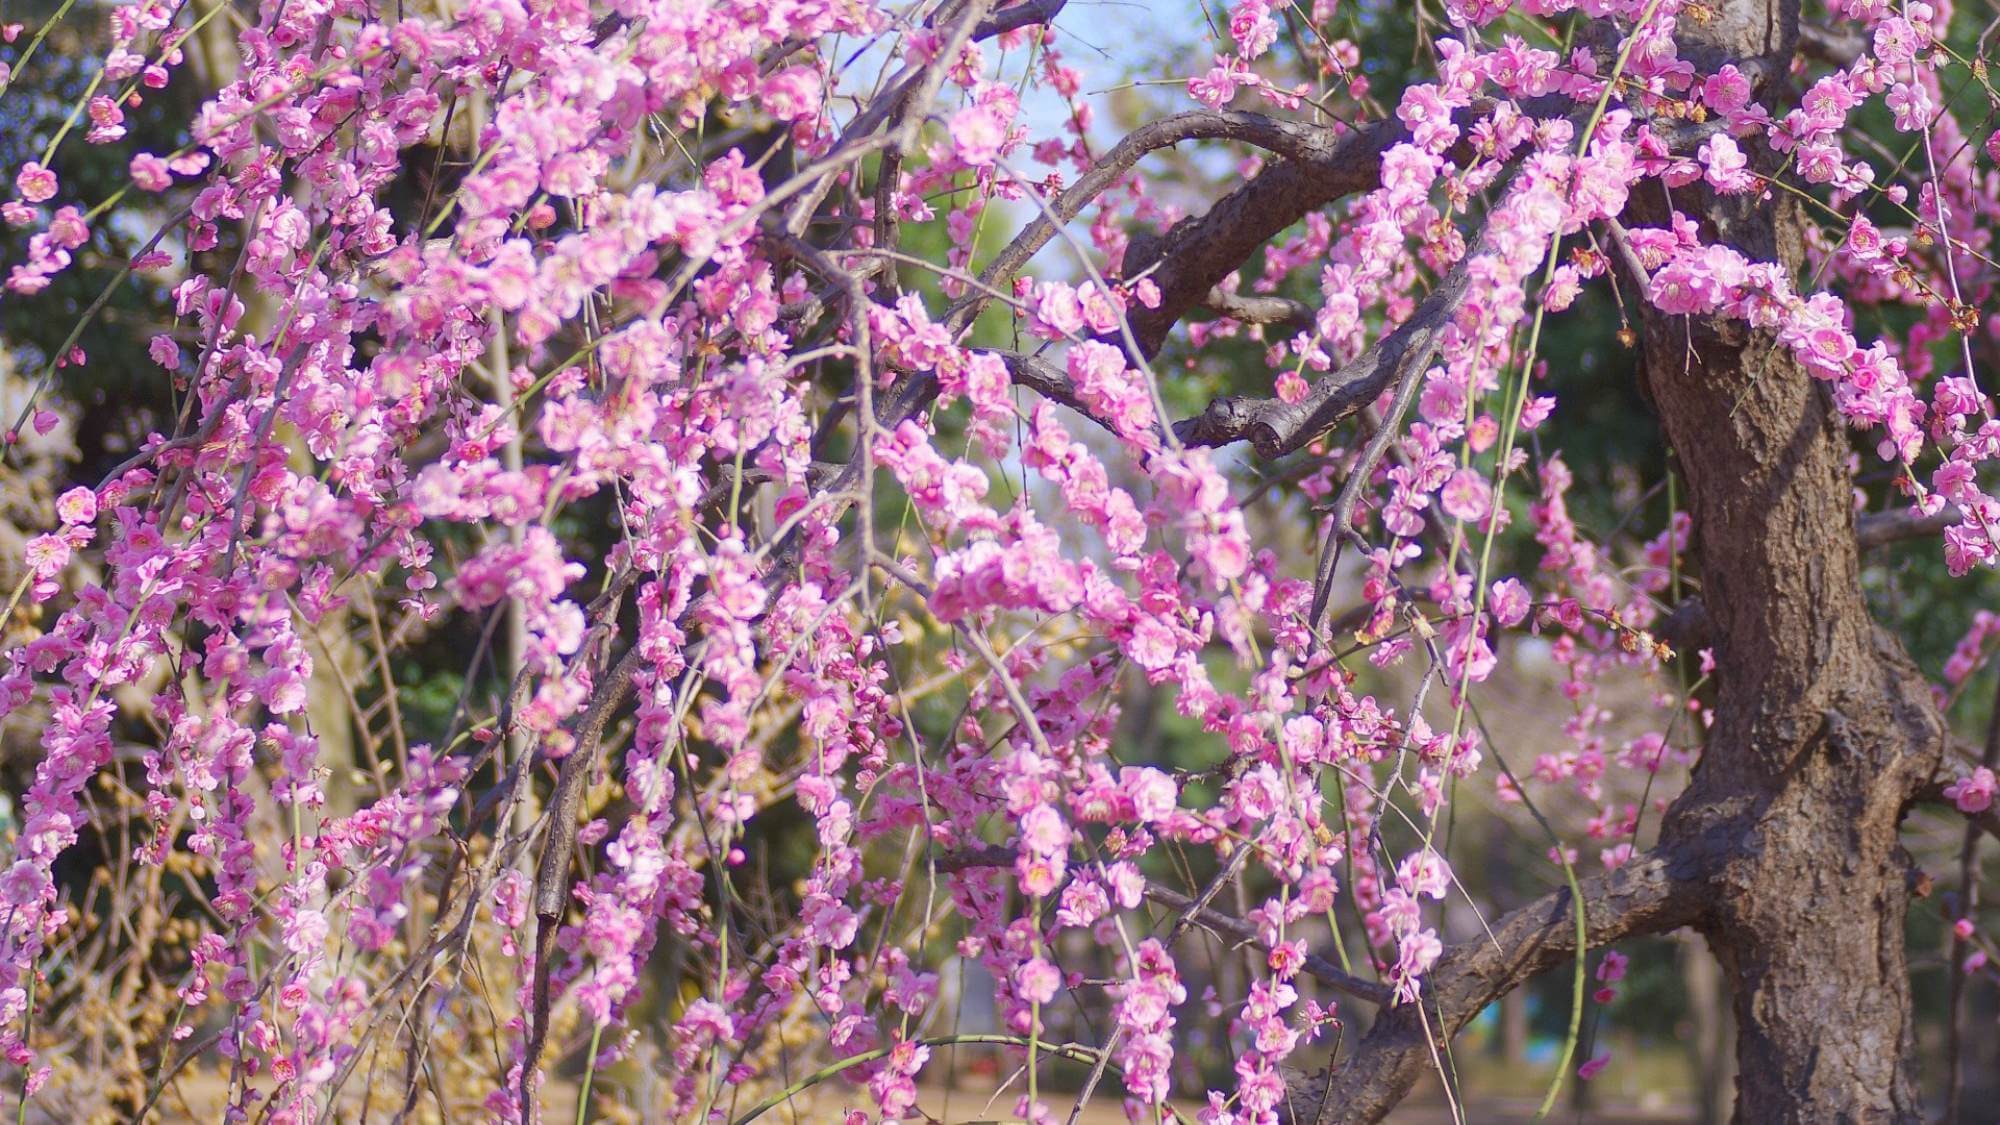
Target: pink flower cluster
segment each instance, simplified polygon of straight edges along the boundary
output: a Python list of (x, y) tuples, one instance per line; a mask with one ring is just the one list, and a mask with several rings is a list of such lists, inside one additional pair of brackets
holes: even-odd
[[(953, 961), (995, 981), (997, 1034), (1039, 1044), (1081, 1004), (1105, 1011), (1134, 1118), (1182, 1093), (1193, 961), (1155, 928), (1165, 851), (1239, 865), (1260, 965), (1226, 1006), (1235, 1072), (1204, 1121), (1274, 1121), (1300, 1038), (1331, 1019), (1300, 977), (1334, 920), (1395, 1004), (1418, 1003), (1447, 948), (1436, 910), (1455, 884), (1437, 829), (1494, 752), (1469, 706), (1517, 644), (1546, 652), (1565, 703), (1561, 733), (1519, 775), (1583, 825), (1553, 853), (1615, 869), (1635, 854), (1654, 778), (1691, 763), (1707, 713), (1663, 677), (1646, 723), (1616, 724), (1610, 687), (1654, 674), (1668, 653), (1651, 637), (1693, 531), (1677, 512), (1627, 544), (1593, 540), (1569, 509), (1574, 474), (1542, 430), (1557, 406), (1536, 340), (1591, 288), (1764, 333), (1822, 382), (1922, 515), (1956, 510), (1941, 552), (1953, 573), (2000, 562), (2000, 503), (1984, 484), (2000, 435), (1966, 336), (1988, 331), (1999, 182), (1947, 108), (1934, 6), (1847, 2), (1869, 48), (1774, 116), (1751, 69), (1680, 57), (1673, 0), (1451, 0), (1426, 80), (1378, 100), (1351, 41), (1281, 44), (1287, 11), (1243, 0), (1187, 97), (1217, 111), (1245, 95), (1303, 129), (1307, 98), (1395, 129), (1374, 186), (1306, 218), (1223, 292), (1314, 297), (1290, 329), (1254, 328), (1278, 403), (1302, 407), (1338, 371), (1448, 297), (1400, 418), (1385, 391), (1381, 457), (1315, 445), (1299, 491), (1317, 503), (1354, 478), (1353, 542), (1328, 533), (1326, 509), (1255, 507), (1235, 454), (1183, 446), (1165, 384), (1182, 344), (1150, 355), (1127, 329), (1172, 295), (1132, 231), (1171, 228), (1182, 209), (1105, 151), (1060, 32), (1037, 24), (988, 34), (860, 0), (467, 4), (444, 10), (270, 3), (234, 35), (241, 66), (187, 124), (186, 147), (118, 156), (144, 207), (109, 216), (63, 179), (68, 131), (13, 172), (0, 219), (27, 232), (7, 291), (34, 298), (102, 231), (174, 215), (137, 262), (172, 300), (146, 351), (185, 403), (104, 482), (58, 493), (54, 525), (27, 540), (18, 601), (45, 611), (0, 668), (0, 713), (45, 727), (0, 883), (0, 1055), (33, 1074), (31, 995), (72, 910), (56, 863), (91, 831), (90, 786), (111, 773), (143, 791), (136, 861), (150, 870), (193, 864), (212, 893), (175, 982), (181, 1039), (212, 1022), (235, 1117), (327, 1118), (365, 1053), (420, 1014), (500, 1041), (485, 1105), (497, 1120), (529, 1120), (561, 1027), (583, 1026), (598, 1069), (635, 1051), (630, 1015), (659, 1000), (667, 1117), (710, 1116), (730, 1087), (779, 1087), (803, 1040), (885, 1119), (911, 1114)], [(1810, 282), (1721, 242), (1688, 215), (1625, 231), (1627, 203), (1668, 187), (1763, 206), (1797, 180), (1841, 218), (1812, 237)], [(149, 94), (179, 80), (189, 16), (160, 0), (111, 7), (102, 89), (79, 107), (83, 144), (120, 145)], [(446, 732), (375, 739), (374, 714), (399, 715), (402, 638), (447, 626), (481, 637)], [(1848, 135), (1878, 99), (1894, 127), (1945, 161), (1912, 190)], [(1583, 45), (1561, 54), (1504, 29), (1575, 13), (1623, 28), (1618, 75)], [(1202, 770), (1130, 743), (1131, 701), (1170, 707)], [(1333, 593), (1360, 602), (1339, 637), (1317, 635), (1309, 548), (1343, 551)], [(419, 212), (407, 198), (407, 164), (428, 144), (468, 152)], [(356, 710), (380, 765), (336, 761), (320, 703)], [(1061, 206), (1075, 222), (996, 259), (993, 233)], [(1978, 666), (1997, 619), (1982, 613), (1944, 673), (1955, 688)], [(789, 884), (758, 885), (772, 832), (804, 841)], [(1368, 694), (1365, 665), (1414, 665), (1416, 695)], [(1983, 768), (1945, 789), (1967, 814), (1989, 809), (1996, 782)], [(1853, 314), (1856, 303), (1896, 306), (1915, 327), (1895, 337)], [(1503, 574), (1489, 546), (1509, 534), (1539, 559)], [(1086, 268), (1025, 267), (1058, 236)], [(1024, 72), (1066, 111), (1052, 126), (1021, 92)], [(1223, 319), (1190, 327), (1194, 349), (1245, 329)], [(1614, 952), (1597, 969), (1604, 1004), (1626, 965)], [(78, 351), (49, 363), (48, 385), (90, 361)], [(1321, 81), (1288, 82), (1300, 48)], [(1083, 985), (1085, 946), (1111, 982)]]

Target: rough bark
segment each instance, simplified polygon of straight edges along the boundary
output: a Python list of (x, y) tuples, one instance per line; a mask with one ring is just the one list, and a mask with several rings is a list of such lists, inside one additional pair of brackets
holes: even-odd
[[(1645, 869), (1662, 878), (1658, 902), (1632, 904), (1601, 927), (1593, 912), (1589, 943), (1689, 924), (1705, 936), (1728, 978), (1737, 1029), (1736, 1119), (1757, 1122), (1896, 1122), (1921, 1120), (1904, 936), (1913, 865), (1899, 844), (1899, 820), (1939, 766), (1946, 731), (1922, 677), (1896, 640), (1875, 626), (1863, 597), (1846, 434), (1828, 393), (1766, 333), (1717, 318), (1670, 316), (1648, 309), (1643, 318), (1642, 379), (1687, 485), (1706, 634), (1716, 660), (1713, 728), (1690, 786), (1671, 808)], [(1475, 945), (1449, 951), (1426, 985), (1423, 1017), (1413, 1005), (1387, 1011), (1338, 1069), (1300, 1091), (1297, 1121), (1380, 1121), (1423, 1072), (1434, 1036), (1449, 1035), (1492, 999), (1559, 961), (1560, 926), (1545, 903), (1509, 918), (1500, 934), (1507, 958), (1481, 957)], [(1670, 207), (1701, 222), (1704, 238), (1800, 271), (1803, 219), (1787, 198), (1719, 197), (1697, 185), (1671, 193), (1652, 182), (1643, 186), (1624, 217), (1628, 225), (1666, 226)], [(1705, 22), (1682, 21), (1682, 53), (1708, 70), (1732, 60), (1754, 73), (1782, 76), (1800, 41), (1795, 0), (1727, 0)], [(1766, 89), (1766, 102), (1783, 102), (1796, 92)], [(1780, 161), (1760, 152), (1768, 172)]]
[[(1912, 866), (1897, 837), (1901, 814), (1939, 764), (1945, 732), (1923, 679), (1895, 640), (1875, 627), (1863, 598), (1851, 499), (1850, 446), (1827, 392), (1769, 336), (1740, 325), (1650, 312), (1644, 322), (1644, 378), (1690, 495), (1704, 605), (1710, 621), (1717, 668), (1716, 719), (1702, 763), (1662, 829), (1668, 840), (1730, 824), (1741, 835), (1696, 922), (1729, 975), (1738, 1031), (1737, 1119), (1757, 1122), (1919, 1121), (1904, 936)], [(1675, 209), (1700, 218), (1707, 237), (1799, 272), (1803, 218), (1787, 198), (1721, 197), (1695, 187), (1673, 195)], [(1783, 0), (1732, 0), (1711, 23), (1686, 29), (1698, 51), (1734, 59), (1787, 59), (1797, 45), (1797, 5)], [(1652, 187), (1633, 202), (1635, 222), (1665, 223), (1663, 191)]]
[[(1920, 1115), (1910, 1068), (1913, 1045), (1903, 934), (1910, 864), (1897, 839), (1901, 811), (1937, 765), (1942, 731), (1919, 674), (1892, 639), (1876, 634), (1863, 603), (1852, 526), (1846, 442), (1824, 391), (1760, 334), (1655, 317), (1646, 325), (1648, 382), (1688, 485), (1717, 664), (1716, 723), (1692, 786), (1668, 817), (1667, 838), (1722, 822), (1740, 826), (1741, 843), (1716, 880), (1709, 908), (1697, 922), (1730, 975), (1739, 1030), (1738, 1118), (1757, 1121), (1916, 1120)], [(1740, 229), (1727, 239), (1742, 246), (1746, 235), (1781, 233), (1746, 210), (1761, 229)]]

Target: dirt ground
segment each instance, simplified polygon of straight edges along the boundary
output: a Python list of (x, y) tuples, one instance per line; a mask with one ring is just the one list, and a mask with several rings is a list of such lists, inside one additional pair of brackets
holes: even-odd
[[(1463, 1116), (1455, 1120), (1448, 1106), (1415, 1098), (1403, 1104), (1388, 1119), (1396, 1125), (1513, 1125), (1534, 1121), (1539, 1102), (1534, 1099), (1502, 1099), (1486, 1099), (1463, 1108)], [(1010, 1114), (1018, 1089), (989, 1100), (987, 1096), (965, 1089), (924, 1088), (919, 1091), (919, 1109), (939, 1125), (994, 1125), (1016, 1121)], [(1561, 1125), (1566, 1122), (1611, 1125), (1685, 1125), (1694, 1118), (1687, 1112), (1648, 1112), (1633, 1106), (1597, 1106), (1582, 1114), (1560, 1108), (1545, 1120)], [(1116, 1097), (1098, 1096), (1075, 1119), (1076, 1125), (1125, 1125), (1126, 1118)], [(1056, 1109), (1058, 1120), (1068, 1121), (1069, 1098), (1047, 1096), (1044, 1100)], [(1178, 1102), (1173, 1106), (1191, 1123), (1202, 1106), (1196, 1102)]]

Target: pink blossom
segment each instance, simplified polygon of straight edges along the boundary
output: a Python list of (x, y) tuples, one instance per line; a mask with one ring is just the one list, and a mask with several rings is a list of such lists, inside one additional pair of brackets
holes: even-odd
[(1595, 973), (1596, 979), (1607, 984), (1615, 983), (1623, 979), (1626, 974), (1629, 960), (1626, 956), (1614, 950), (1607, 950), (1600, 961)]
[(1484, 474), (1470, 468), (1457, 471), (1446, 481), (1440, 495), (1440, 503), (1444, 510), (1455, 518), (1476, 523), (1483, 521), (1491, 511), (1491, 488)]
[(135, 185), (148, 192), (164, 191), (173, 184), (166, 160), (152, 154), (143, 152), (134, 155), (130, 162), (130, 174)]
[(1528, 592), (1517, 579), (1509, 578), (1493, 583), (1489, 603), (1498, 623), (1505, 627), (1512, 627), (1521, 623), (1526, 617), (1531, 604)]
[(1118, 433), (1131, 439), (1146, 435), (1153, 429), (1156, 419), (1150, 394), (1144, 385), (1142, 375), (1128, 367), (1121, 352), (1110, 345), (1093, 340), (1074, 345), (1069, 352), (1068, 369), (1072, 383), (1081, 402), (1110, 423)]
[(1219, 60), (1206, 74), (1188, 79), (1188, 89), (1191, 97), (1211, 109), (1220, 109), (1235, 98), (1238, 86), (1247, 76), (1236, 68), (1241, 63), (1233, 58), (1226, 62)]
[(972, 105), (955, 113), (950, 119), (949, 128), (956, 156), (967, 165), (978, 167), (989, 166), (997, 160), (1006, 138), (1006, 124), (988, 105)]
[(13, 863), (0, 878), (0, 898), (13, 907), (25, 906), (41, 899), (47, 886), (47, 880), (36, 864), (24, 858)]
[(1711, 109), (1720, 114), (1729, 114), (1741, 109), (1749, 103), (1752, 92), (1750, 81), (1734, 64), (1726, 64), (1715, 73), (1705, 78), (1701, 87), (1703, 99)]
[(1038, 805), (1027, 813), (1021, 820), (1021, 838), (1023, 846), (1034, 853), (1045, 856), (1058, 853), (1068, 847), (1070, 832), (1055, 809), (1048, 805)]
[(53, 171), (34, 161), (23, 162), (17, 173), (14, 183), (22, 198), (31, 203), (39, 203), (47, 200), (55, 195), (58, 187), (57, 179)]
[(1906, 132), (1919, 131), (1927, 127), (1934, 107), (1928, 95), (1921, 85), (1897, 83), (1889, 91), (1886, 101), (1893, 114), (1895, 127)]
[(1705, 177), (1711, 186), (1722, 193), (1736, 193), (1752, 190), (1757, 184), (1757, 178), (1749, 172), (1747, 158), (1727, 134), (1718, 134), (1702, 144), (1699, 154)]
[(66, 525), (88, 524), (95, 520), (98, 509), (97, 497), (89, 488), (79, 487), (66, 491), (57, 501), (58, 518)]
[(1132, 639), (1127, 647), (1134, 661), (1141, 667), (1151, 671), (1163, 670), (1172, 662), (1177, 648), (1173, 631), (1156, 618), (1148, 616), (1140, 618), (1134, 627)]
[(1945, 797), (1953, 802), (1961, 812), (1969, 815), (1982, 813), (1992, 806), (1997, 783), (1994, 772), (1984, 767), (1979, 767), (1969, 775), (1961, 777), (1945, 786), (1943, 792)]
[(1276, 21), (1271, 17), (1269, 0), (1240, 0), (1231, 10), (1230, 29), (1232, 37), (1237, 43), (1239, 55), (1245, 59), (1254, 59), (1265, 53), (1276, 39), (1278, 32)]
[(1120, 771), (1120, 784), (1132, 801), (1135, 816), (1142, 821), (1154, 823), (1164, 820), (1175, 808), (1177, 801), (1177, 787), (1172, 777), (1153, 767), (1126, 767)]
[(1418, 996), (1421, 976), (1435, 963), (1444, 948), (1432, 930), (1422, 929), (1407, 934), (1399, 940), (1397, 960), (1392, 974), (1395, 999), (1398, 1004), (1414, 1002)]
[(162, 333), (152, 337), (148, 345), (148, 353), (154, 361), (161, 366), (170, 370), (178, 367), (181, 360), (180, 348), (170, 335)]
[(762, 103), (765, 109), (778, 119), (784, 121), (796, 121), (810, 117), (821, 111), (822, 83), (817, 69), (807, 66), (794, 66), (783, 69), (765, 80), (762, 92)]
[(1025, 962), (1015, 970), (1014, 981), (1016, 992), (1029, 1003), (1046, 1004), (1054, 999), (1062, 983), (1062, 975), (1056, 967), (1040, 957), (1035, 957)]

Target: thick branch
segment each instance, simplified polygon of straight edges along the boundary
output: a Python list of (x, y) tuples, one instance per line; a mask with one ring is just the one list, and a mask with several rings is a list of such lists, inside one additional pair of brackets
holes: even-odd
[(981, 21), (977, 26), (972, 37), (974, 41), (981, 41), (1028, 26), (1049, 23), (1066, 7), (1067, 0), (1028, 0), (1023, 3), (1002, 10)]
[(1384, 335), (1353, 361), (1315, 381), (1301, 401), (1289, 404), (1278, 398), (1227, 397), (1215, 400), (1199, 415), (1176, 424), (1176, 434), (1189, 446), (1220, 446), (1247, 439), (1261, 458), (1276, 458), (1297, 450), (1334, 425), (1364, 408), (1396, 381), (1398, 373), (1423, 367), (1435, 355), (1440, 335), (1465, 292), (1465, 271), (1457, 269), (1402, 325)]
[(1391, 118), (1350, 132), (1331, 143), (1274, 163), (1222, 198), (1204, 214), (1179, 221), (1161, 239), (1135, 239), (1123, 267), (1127, 278), (1148, 273), (1159, 287), (1162, 299), (1155, 309), (1133, 309), (1132, 326), (1141, 347), (1148, 355), (1155, 354), (1174, 325), (1190, 310), (1202, 304), (1217, 285), (1273, 237), (1309, 213), (1347, 195), (1379, 187), (1382, 154), (1408, 137), (1402, 122)]
[[(1263, 145), (1283, 157), (1223, 197), (1207, 213), (1182, 219), (1161, 237), (1136, 236), (1125, 258), (1123, 273), (1128, 278), (1150, 275), (1161, 291), (1158, 307), (1133, 309), (1130, 323), (1143, 352), (1155, 355), (1174, 326), (1190, 311), (1205, 304), (1216, 286), (1244, 263), (1269, 240), (1310, 213), (1343, 197), (1379, 188), (1383, 154), (1410, 137), (1399, 119), (1386, 119), (1346, 133), (1335, 140), (1319, 139), (1308, 152), (1289, 153), (1272, 145)], [(1652, 124), (1674, 153), (1688, 153), (1726, 126), (1720, 120), (1702, 124), (1678, 122)], [(1530, 118), (1544, 119), (1574, 115), (1577, 103), (1563, 96), (1547, 96), (1510, 104)], [(1500, 103), (1482, 99), (1452, 115), (1464, 137)], [(1462, 168), (1478, 157), (1469, 140), (1461, 140), (1445, 157)]]
[[(1713, 655), (1712, 714), (1699, 767), (1661, 823), (1668, 839), (1716, 819), (1741, 823), (1744, 842), (1705, 898), (1699, 926), (1728, 975), (1739, 1034), (1736, 1117), (1745, 1121), (1919, 1121), (1924, 1117), (1913, 1066), (1916, 1047), (1903, 927), (1910, 896), (1908, 861), (1896, 825), (1910, 798), (1935, 774), (1945, 730), (1926, 683), (1893, 636), (1872, 622), (1858, 554), (1851, 441), (1830, 395), (1765, 325), (1712, 315), (1677, 315), (1642, 304), (1642, 377), (1682, 480)], [(1792, 273), (1807, 261), (1808, 215), (1793, 197), (1720, 194), (1699, 182), (1632, 192), (1622, 221), (1630, 228), (1668, 226), (1678, 214), (1696, 217), (1703, 241)], [(1753, 61), (1775, 117), (1799, 96), (1784, 72), (1799, 44), (1796, 0), (1720, 0), (1707, 21), (1676, 26), (1680, 57), (1701, 73)], [(1752, 140), (1745, 154), (1760, 175), (1781, 175), (1786, 156)]]
[(1936, 536), (1963, 518), (1957, 507), (1948, 505), (1935, 515), (1926, 515), (1911, 509), (1864, 513), (1856, 518), (1856, 540), (1860, 549), (1866, 550), (1905, 540)]
[[(1120, 434), (1121, 429), (1081, 400), (1066, 372), (1041, 356), (1004, 350), (994, 350), (992, 354), (998, 356), (1007, 365), (1013, 384), (1030, 389), (1081, 414), (1109, 433)], [(1156, 426), (1153, 433), (1163, 438), (1164, 430)]]
[(1799, 29), (1799, 49), (1805, 56), (1839, 67), (1850, 67), (1868, 51), (1868, 42), (1863, 36), (1818, 25), (1802, 25)]
[(1339, 146), (1328, 128), (1239, 111), (1190, 111), (1145, 124), (1127, 135), (1075, 183), (1050, 201), (1048, 211), (1030, 224), (991, 261), (979, 276), (983, 289), (963, 299), (947, 315), (945, 323), (956, 329), (970, 322), (991, 301), (990, 290), (1000, 288), (1057, 234), (1060, 225), (1070, 222), (1147, 154), (1189, 140), (1227, 140), (1253, 144), (1293, 161), (1322, 161)]
[[(1419, 378), (1439, 349), (1444, 332), (1464, 300), (1470, 284), (1471, 264), (1484, 254), (1493, 230), (1489, 221), (1482, 224), (1472, 244), (1439, 285), (1408, 318), (1338, 370), (1318, 377), (1297, 404), (1275, 398), (1226, 397), (1212, 401), (1202, 414), (1175, 424), (1176, 434), (1189, 446), (1221, 446), (1248, 439), (1259, 456), (1270, 460), (1298, 450), (1341, 421), (1357, 413), (1401, 380)], [(1372, 469), (1366, 458), (1355, 469), (1362, 484)], [(1397, 418), (1385, 422), (1385, 433), (1396, 426)]]
[(1092, 418), (1110, 430), (1109, 425), (1096, 417), (1078, 398), (1074, 387), (1065, 372), (1041, 356), (1011, 351), (994, 351), (996, 355), (1006, 364), (1013, 383), (1033, 390), (1045, 397)]
[(1312, 309), (1304, 303), (1283, 297), (1250, 295), (1225, 290), (1218, 286), (1213, 288), (1203, 302), (1204, 306), (1231, 319), (1250, 324), (1309, 324), (1315, 315)]
[(635, 643), (598, 684), (576, 727), (576, 744), (562, 766), (552, 799), (535, 884), (536, 947), (531, 1010), (520, 1091), (525, 1104), (533, 1105), (530, 1077), (546, 1044), (552, 998), (550, 978), (562, 916), (570, 896), (570, 870), (579, 826), (577, 820), (588, 778), (595, 769), (603, 732), (610, 719), (630, 696), (643, 649)]
[[(1238, 942), (1250, 944), (1268, 952), (1270, 945), (1259, 936), (1253, 926), (1208, 908), (1190, 910), (1196, 905), (1192, 899), (1182, 893), (1148, 882), (1145, 891), (1146, 897), (1172, 910), (1184, 912), (1196, 924)], [(1383, 984), (1354, 976), (1320, 955), (1307, 954), (1301, 967), (1318, 980), (1351, 995), (1378, 1005), (1387, 1005), (1392, 998), (1392, 991)]]
[[(1501, 918), (1488, 936), (1449, 948), (1424, 980), (1422, 1004), (1386, 1009), (1351, 1057), (1334, 1072), (1323, 1089), (1294, 1094), (1291, 1120), (1298, 1123), (1375, 1122), (1385, 1117), (1432, 1064), (1433, 1043), (1447, 1040), (1492, 1002), (1542, 972), (1575, 959), (1577, 931), (1569, 892), (1565, 887)], [(1703, 900), (1701, 875), (1710, 868), (1691, 851), (1651, 852), (1620, 869), (1582, 881), (1587, 946), (1593, 948), (1630, 936), (1671, 931), (1695, 919)]]

